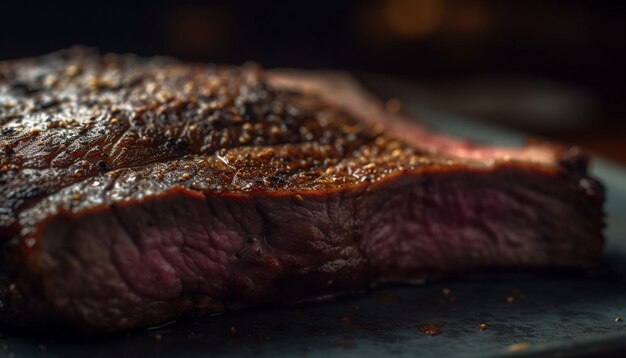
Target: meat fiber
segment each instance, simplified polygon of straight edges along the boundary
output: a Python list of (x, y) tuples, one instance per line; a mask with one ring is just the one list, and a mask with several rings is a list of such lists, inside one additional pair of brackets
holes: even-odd
[(83, 49), (73, 49), (38, 58), (0, 63), (0, 239), (2, 243), (0, 322), (11, 327), (86, 333), (111, 332), (160, 324), (184, 316), (208, 315), (244, 307), (298, 302), (324, 296), (361, 291), (379, 282), (409, 282), (475, 272), (587, 269), (598, 262), (603, 248), (603, 188), (587, 175), (586, 158), (576, 149), (535, 142), (520, 148), (492, 148), (449, 138), (430, 132), (398, 112), (388, 111), (345, 76), (266, 71), (254, 66), (232, 67), (182, 63), (166, 58), (143, 59), (128, 55), (98, 55)]

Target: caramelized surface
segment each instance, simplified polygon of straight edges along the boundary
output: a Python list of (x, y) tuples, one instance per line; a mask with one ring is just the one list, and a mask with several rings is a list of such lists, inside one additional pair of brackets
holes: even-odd
[(108, 178), (127, 175), (134, 180), (145, 180), (147, 186), (155, 187), (176, 185), (220, 191), (283, 190), (298, 191), (315, 190), (375, 180), (394, 171), (443, 161), (432, 156), (421, 156), (419, 150), (387, 137), (372, 124), (360, 120), (310, 93), (272, 87), (267, 84), (260, 69), (249, 66), (242, 68), (183, 64), (164, 58), (145, 59), (114, 55), (96, 56), (80, 48), (44, 57), (0, 64), (0, 154), (0, 196), (5, 204), (0, 215), (0, 227), (14, 224), (16, 213), (64, 187), (106, 174)]

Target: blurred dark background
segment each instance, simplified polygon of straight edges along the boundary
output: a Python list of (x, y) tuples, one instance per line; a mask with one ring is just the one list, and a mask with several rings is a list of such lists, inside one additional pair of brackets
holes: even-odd
[(619, 1), (493, 0), (370, 0), (366, 1), (147, 1), (107, 2), (87, 1), (75, 3), (14, 1), (3, 2), (0, 20), (0, 59), (38, 55), (76, 44), (95, 46), (103, 51), (130, 52), (146, 55), (165, 54), (188, 60), (238, 64), (252, 59), (267, 67), (291, 67), (345, 69), (362, 76), (374, 74), (411, 82), (424, 102), (431, 106), (524, 130), (530, 133), (577, 144), (626, 164), (626, 102), (623, 98), (626, 88), (626, 2)]

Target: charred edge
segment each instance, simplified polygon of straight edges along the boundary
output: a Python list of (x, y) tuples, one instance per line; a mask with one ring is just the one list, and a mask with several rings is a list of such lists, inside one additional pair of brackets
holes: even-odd
[(5, 204), (0, 209), (0, 240), (6, 240), (18, 234), (20, 229), (19, 221), (17, 218), (20, 212), (34, 206), (46, 197), (50, 192), (41, 188), (29, 188), (27, 189), (19, 190), (16, 192), (10, 193)]
[(573, 183), (589, 197), (600, 203), (604, 202), (606, 190), (602, 183), (596, 179), (589, 176), (589, 157), (578, 147), (574, 146), (566, 149), (559, 153), (556, 161), (558, 166), (562, 170), (562, 174), (565, 178)]
[(577, 147), (570, 147), (560, 153), (557, 159), (557, 163), (561, 168), (565, 170), (567, 174), (576, 177), (586, 176), (588, 169), (588, 164), (589, 160), (587, 156), (583, 153), (581, 149)]

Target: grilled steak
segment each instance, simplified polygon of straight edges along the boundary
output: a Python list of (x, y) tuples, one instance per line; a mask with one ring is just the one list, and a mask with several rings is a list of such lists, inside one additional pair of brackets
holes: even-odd
[(165, 58), (143, 59), (128, 55), (98, 55), (82, 49), (74, 49), (38, 58), (0, 63), (0, 237), (2, 244), (0, 322), (13, 327), (84, 332), (109, 332), (159, 324), (183, 316), (212, 314), (242, 307), (295, 302), (335, 294), (359, 291), (379, 282), (402, 282), (492, 270), (584, 269), (593, 266), (602, 254), (603, 188), (586, 174), (586, 158), (575, 149), (534, 142), (522, 148), (492, 148), (449, 138), (429, 131), (378, 104), (347, 77), (265, 71), (254, 66), (230, 67), (181, 63)]

